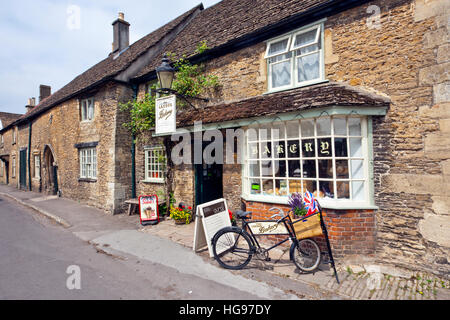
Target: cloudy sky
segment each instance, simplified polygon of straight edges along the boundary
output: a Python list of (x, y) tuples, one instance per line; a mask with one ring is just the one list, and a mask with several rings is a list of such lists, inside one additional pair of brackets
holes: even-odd
[(2, 47), (0, 51), (0, 112), (24, 113), (28, 98), (34, 97), (38, 100), (40, 84), (50, 85), (53, 93), (93, 65), (107, 57), (111, 50), (113, 30), (111, 23), (117, 18), (119, 12), (125, 12), (125, 20), (130, 23), (130, 43), (132, 43), (200, 3), (206, 8), (215, 4), (220, 0), (70, 0), (17, 0), (1, 2), (0, 36)]

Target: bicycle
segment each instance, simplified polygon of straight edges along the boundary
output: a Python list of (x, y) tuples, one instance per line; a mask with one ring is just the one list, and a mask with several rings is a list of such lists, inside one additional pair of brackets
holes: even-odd
[[(302, 271), (306, 273), (314, 272), (320, 265), (322, 257), (320, 249), (316, 241), (310, 238), (297, 240), (292, 220), (289, 214), (285, 214), (281, 208), (273, 207), (269, 211), (279, 210), (278, 214), (273, 215), (270, 219), (282, 216), (279, 220), (249, 220), (252, 212), (236, 211), (236, 217), (242, 220), (242, 228), (235, 226), (222, 228), (216, 233), (212, 239), (212, 246), (214, 257), (221, 266), (227, 269), (239, 270), (248, 265), (254, 255), (261, 255), (267, 261), (271, 261), (268, 255), (269, 251), (288, 241), (291, 241), (290, 254), (290, 260)], [(261, 247), (255, 235), (261, 236), (276, 235), (287, 235), (288, 237), (268, 248)]]

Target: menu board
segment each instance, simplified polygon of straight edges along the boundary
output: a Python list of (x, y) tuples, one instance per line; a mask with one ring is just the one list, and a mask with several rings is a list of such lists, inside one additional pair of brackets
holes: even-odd
[(158, 201), (158, 197), (155, 195), (143, 195), (138, 198), (139, 203), (139, 207), (140, 219), (141, 225), (155, 224), (159, 222)]
[(226, 200), (222, 198), (202, 204), (197, 206), (196, 212), (197, 214), (195, 222), (194, 241), (193, 248), (196, 252), (207, 245), (210, 257), (214, 256), (212, 251), (211, 240), (215, 233), (224, 227), (231, 226), (231, 223), (228, 211)]

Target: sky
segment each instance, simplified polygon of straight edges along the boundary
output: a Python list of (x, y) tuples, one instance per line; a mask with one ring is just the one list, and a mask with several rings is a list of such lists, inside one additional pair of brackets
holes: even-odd
[(0, 52), (0, 112), (24, 113), (28, 98), (35, 97), (38, 102), (40, 84), (50, 85), (53, 93), (89, 68), (107, 57), (112, 48), (113, 34), (112, 22), (118, 18), (118, 12), (124, 12), (126, 21), (130, 22), (130, 45), (134, 42), (202, 2), (205, 9), (217, 3), (221, 0), (68, 0), (16, 0), (14, 1), (2, 1), (0, 8), (0, 42), (3, 48)]

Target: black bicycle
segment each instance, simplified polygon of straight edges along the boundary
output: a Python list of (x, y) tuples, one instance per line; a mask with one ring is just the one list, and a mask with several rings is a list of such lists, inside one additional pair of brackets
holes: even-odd
[[(217, 262), (224, 268), (236, 270), (244, 268), (251, 260), (254, 255), (260, 256), (270, 262), (269, 251), (287, 241), (291, 241), (290, 254), (290, 258), (296, 266), (303, 272), (308, 273), (315, 271), (320, 265), (322, 256), (318, 244), (311, 238), (297, 240), (292, 220), (289, 214), (284, 214), (283, 210), (275, 206), (268, 211), (273, 211), (278, 210), (279, 213), (272, 216), (271, 219), (282, 216), (277, 220), (249, 220), (251, 212), (236, 211), (236, 217), (242, 220), (242, 228), (235, 226), (222, 228), (215, 234), (212, 240), (212, 247), (214, 256)], [(264, 248), (260, 246), (256, 236), (268, 236), (270, 235), (286, 235), (287, 237), (269, 248)]]

